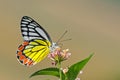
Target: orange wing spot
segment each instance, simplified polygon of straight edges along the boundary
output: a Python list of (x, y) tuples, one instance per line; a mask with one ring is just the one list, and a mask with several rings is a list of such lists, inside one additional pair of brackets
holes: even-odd
[(28, 42), (24, 41), (26, 42), (22, 42), (24, 43), (17, 49), (21, 51), (22, 50), (26, 47), (25, 46), (29, 44), (29, 42)]
[(21, 45), (18, 49), (19, 51), (20, 49), (20, 51), (24, 49), (24, 45)]
[(20, 57), (19, 60), (21, 60), (21, 61), (25, 59), (25, 56), (23, 55), (18, 56)]
[(20, 56), (22, 55), (22, 52), (20, 50), (17, 55)]
[(24, 44), (23, 45), (25, 46), (29, 44), (30, 43), (26, 41), (22, 43)]
[(27, 64), (28, 60), (27, 58), (23, 60), (23, 64)]
[(27, 63), (29, 67), (30, 66), (33, 65), (33, 61), (31, 60)]

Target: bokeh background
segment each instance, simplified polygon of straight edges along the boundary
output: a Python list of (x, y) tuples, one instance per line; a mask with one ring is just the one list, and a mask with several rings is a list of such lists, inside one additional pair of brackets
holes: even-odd
[(84, 68), (83, 70), (83, 74), (79, 75), (79, 77), (83, 80), (120, 80), (120, 0), (0, 0), (0, 80), (45, 80), (51, 78), (51, 80), (58, 80), (57, 78), (49, 76), (38, 76), (31, 78), (29, 78), (30, 74), (40, 69), (52, 66), (51, 61), (47, 58), (33, 67), (27, 67), (20, 65), (16, 58), (16, 52), (18, 47), (23, 41), (20, 30), (20, 21), (22, 17), (26, 15), (31, 17), (34, 19), (47, 30), (48, 33), (50, 34), (53, 41), (57, 41), (59, 37), (63, 34), (66, 29), (68, 32), (64, 37), (63, 39), (73, 38), (71, 39), (73, 40), (69, 41), (63, 42), (63, 48), (69, 48), (71, 53), (72, 53), (71, 57), (66, 61), (63, 64), (63, 69), (66, 66), (70, 65), (87, 57), (91, 54), (89, 53), (95, 52), (94, 56), (92, 58), (89, 62)]

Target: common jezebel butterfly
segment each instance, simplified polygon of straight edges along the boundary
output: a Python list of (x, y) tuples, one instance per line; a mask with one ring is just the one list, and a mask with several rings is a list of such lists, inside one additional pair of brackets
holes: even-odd
[(36, 21), (31, 18), (27, 16), (23, 16), (21, 20), (21, 32), (24, 40), (23, 44), (21, 44), (18, 48), (17, 53), (17, 57), (18, 61), (24, 65), (29, 66), (35, 65), (37, 63), (44, 59), (50, 52), (54, 51), (55, 48), (60, 47), (55, 43), (53, 43), (49, 35), (42, 26), (39, 25)]

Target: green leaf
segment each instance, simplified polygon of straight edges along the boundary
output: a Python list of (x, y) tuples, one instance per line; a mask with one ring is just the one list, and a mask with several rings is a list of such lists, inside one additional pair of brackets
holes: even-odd
[(89, 57), (81, 61), (76, 63), (69, 67), (69, 69), (67, 73), (66, 72), (67, 80), (75, 80), (80, 71), (90, 59), (93, 55), (92, 53)]
[[(46, 69), (42, 69), (37, 71), (30, 76), (31, 77), (39, 75), (48, 75), (55, 76), (59, 78), (60, 77), (59, 73), (59, 69), (57, 68), (44, 68)], [(62, 72), (62, 79), (64, 80), (65, 78), (65, 76)]]

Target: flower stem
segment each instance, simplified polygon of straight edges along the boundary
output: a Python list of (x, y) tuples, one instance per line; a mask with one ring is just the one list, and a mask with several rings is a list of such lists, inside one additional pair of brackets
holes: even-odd
[(62, 80), (62, 75), (61, 66), (61, 62), (58, 62), (58, 66), (59, 70), (60, 80)]

